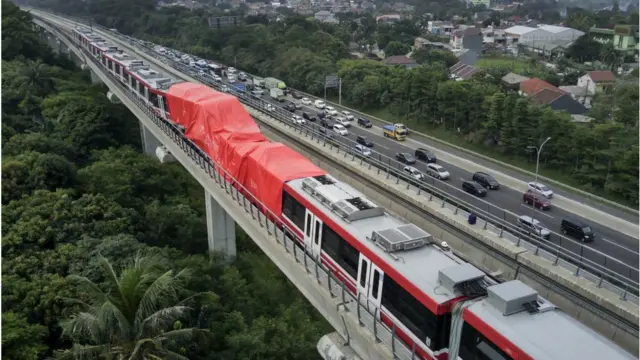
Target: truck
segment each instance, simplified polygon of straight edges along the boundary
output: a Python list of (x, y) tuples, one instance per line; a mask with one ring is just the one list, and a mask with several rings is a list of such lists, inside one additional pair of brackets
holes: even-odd
[(278, 79), (270, 77), (264, 79), (265, 81), (265, 86), (267, 89), (276, 88), (283, 90), (287, 89), (286, 88), (286, 84), (282, 81)]
[(270, 87), (269, 92), (270, 97), (280, 102), (283, 102), (285, 99), (284, 93), (282, 89), (276, 88), (271, 88)]
[(383, 134), (385, 137), (389, 137), (394, 138), (399, 141), (404, 141), (406, 138), (407, 131), (405, 126), (402, 124), (394, 124), (392, 125), (387, 125), (383, 126)]
[(253, 76), (252, 79), (253, 84), (258, 87), (265, 87), (265, 79), (261, 77)]

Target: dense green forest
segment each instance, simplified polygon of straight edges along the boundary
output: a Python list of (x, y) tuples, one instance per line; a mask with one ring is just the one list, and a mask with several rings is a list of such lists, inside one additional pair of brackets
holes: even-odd
[(245, 359), (319, 359), (315, 344), (322, 335), (332, 330), (262, 252), (237, 228), (238, 258), (231, 266), (208, 256), (203, 189), (178, 163), (165, 165), (140, 153), (138, 120), (123, 106), (109, 103), (104, 85), (92, 85), (88, 73), (79, 71), (69, 59), (53, 54), (31, 26), (30, 16), (6, 0), (2, 1), (2, 216), (2, 355), (11, 360), (35, 360), (49, 357), (80, 358)]
[[(339, 25), (323, 24), (290, 14), (283, 21), (273, 22), (262, 16), (247, 16), (246, 26), (219, 30), (207, 28), (207, 16), (222, 12), (219, 8), (193, 11), (179, 7), (155, 9), (155, 1), (96, 0), (91, 2), (51, 0), (39, 0), (42, 6), (90, 19), (108, 27), (116, 27), (122, 32), (236, 66), (251, 73), (281, 78), (290, 86), (318, 95), (324, 93), (322, 80), (326, 74), (338, 73), (343, 79), (343, 100), (350, 106), (393, 120), (400, 120), (417, 129), (532, 170), (535, 166), (535, 155), (525, 148), (538, 143), (549, 135), (554, 139), (547, 144), (541, 158), (541, 173), (591, 192), (629, 204), (638, 204), (638, 82), (633, 80), (619, 83), (612, 93), (598, 96), (589, 114), (596, 119), (590, 124), (572, 124), (569, 115), (538, 106), (499, 87), (500, 78), (510, 70), (500, 67), (479, 72), (469, 81), (459, 82), (448, 80), (447, 66), (455, 60), (439, 51), (419, 50), (414, 57), (423, 65), (412, 71), (388, 67), (375, 60), (356, 60), (351, 58), (348, 45), (353, 42), (363, 45), (376, 44), (393, 52), (404, 51), (421, 32), (419, 28), (420, 21), (403, 21), (393, 26), (377, 26), (373, 16), (365, 15), (356, 20), (347, 15)], [(540, 77), (556, 85), (576, 83), (578, 72), (561, 78), (533, 60), (532, 65), (523, 75)]]

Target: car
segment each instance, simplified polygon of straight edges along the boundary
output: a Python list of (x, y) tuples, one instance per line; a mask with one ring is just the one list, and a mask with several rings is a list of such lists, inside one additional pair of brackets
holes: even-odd
[(550, 230), (544, 226), (541, 222), (529, 216), (522, 215), (518, 217), (517, 222), (518, 226), (522, 228), (528, 232), (534, 234), (534, 235), (545, 239), (549, 239), (551, 235)]
[(427, 163), (427, 174), (433, 177), (437, 178), (441, 180), (445, 180), (449, 179), (450, 175), (448, 171), (443, 167), (439, 165), (433, 163), (429, 163), (428, 165)]
[(229, 67), (227, 70), (228, 73), (232, 74), (236, 73), (236, 69), (233, 67)]
[(229, 92), (229, 87), (226, 85), (222, 85), (220, 89), (220, 91), (225, 92)]
[(242, 72), (241, 71), (238, 75), (238, 79), (242, 81), (246, 81), (247, 80), (247, 76), (246, 73)]
[(349, 111), (342, 111), (341, 114), (344, 117), (349, 121), (351, 121), (355, 118), (354, 117)]
[(523, 194), (523, 202), (528, 205), (533, 206), (539, 209), (546, 210), (551, 209), (551, 201), (532, 190), (529, 190)]
[(372, 124), (370, 120), (365, 118), (358, 118), (357, 121), (358, 125), (362, 126), (366, 128), (371, 128), (372, 126)]
[(265, 109), (270, 112), (274, 112), (275, 111), (275, 107), (271, 104), (266, 103), (268, 104), (265, 105)]
[(359, 144), (356, 144), (354, 148), (356, 152), (362, 155), (367, 156), (371, 156), (371, 150), (364, 146)]
[(283, 107), (284, 109), (289, 111), (291, 112), (295, 112), (296, 110), (295, 105), (292, 103), (288, 103), (290, 104), (285, 104)]
[(337, 110), (331, 106), (325, 106), (324, 108), (327, 114), (334, 116), (338, 115), (337, 114)]
[(357, 136), (356, 141), (359, 144), (363, 145), (367, 147), (373, 147), (374, 145), (367, 137), (363, 136)]
[(305, 97), (301, 99), (301, 103), (304, 105), (309, 106), (312, 104), (311, 100)]
[(316, 120), (311, 114), (307, 112), (303, 112), (302, 115), (302, 116), (305, 120), (314, 121)]
[(302, 125), (306, 124), (306, 122), (301, 116), (297, 115), (292, 115), (292, 117), (291, 119), (294, 124), (298, 125)]
[(396, 156), (396, 160), (406, 164), (415, 164), (416, 160), (415, 159), (411, 154), (407, 153), (397, 153)]
[(584, 242), (592, 242), (595, 238), (595, 234), (592, 228), (587, 224), (579, 220), (570, 218), (564, 218), (561, 223), (561, 230), (563, 234), (573, 237)]
[(437, 160), (435, 154), (433, 154), (430, 150), (423, 148), (419, 148), (415, 150), (415, 157), (418, 159), (427, 163), (435, 163)]
[(479, 184), (475, 182), (466, 180), (462, 182), (462, 189), (466, 192), (479, 197), (484, 197), (487, 195), (487, 191)]
[(217, 82), (221, 82), (222, 80), (222, 79), (219, 75), (215, 74), (213, 75), (212, 76), (213, 80)]
[(417, 180), (423, 181), (425, 177), (423, 176), (425, 175), (416, 168), (411, 166), (407, 166), (403, 168), (403, 171), (410, 176)]
[(302, 105), (298, 103), (291, 102), (291, 103), (294, 107), (294, 108), (298, 110), (302, 109)]
[(340, 117), (335, 117), (333, 120), (337, 123), (342, 125), (346, 128), (349, 128), (351, 125), (349, 121), (344, 118)]
[(231, 83), (235, 83), (237, 79), (236, 75), (234, 74), (229, 73), (228, 75), (227, 73), (227, 81)]
[(541, 183), (531, 182), (528, 183), (528, 188), (537, 192), (548, 198), (552, 198), (554, 194), (552, 190), (550, 189), (545, 185)]
[(495, 190), (499, 189), (500, 185), (495, 179), (494, 177), (486, 173), (482, 172), (477, 172), (472, 176), (472, 180), (478, 183), (486, 188), (493, 190)]
[(318, 111), (317, 116), (318, 118), (323, 119), (327, 116), (326, 115), (323, 111), (319, 112)]
[(254, 89), (250, 92), (255, 96), (259, 97), (263, 95), (264, 95), (264, 90), (257, 88), (255, 89)]
[(291, 91), (290, 95), (295, 99), (301, 99), (303, 97), (299, 92), (295, 91)]
[(332, 128), (332, 126), (326, 119), (322, 118), (320, 120), (320, 126), (324, 128)]
[(324, 101), (322, 100), (316, 100), (314, 103), (315, 108), (324, 109), (326, 105)]
[(334, 124), (333, 127), (334, 132), (335, 132), (343, 136), (347, 136), (348, 134), (348, 133), (347, 129), (343, 126), (339, 124)]

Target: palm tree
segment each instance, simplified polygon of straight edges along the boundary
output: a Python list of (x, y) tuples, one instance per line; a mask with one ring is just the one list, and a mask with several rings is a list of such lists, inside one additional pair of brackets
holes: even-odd
[(78, 282), (88, 300), (72, 299), (74, 303), (78, 304), (84, 309), (63, 323), (63, 332), (75, 342), (72, 348), (57, 354), (57, 359), (120, 359), (138, 360), (185, 359), (185, 357), (168, 349), (168, 345), (178, 341), (189, 340), (196, 331), (207, 331), (194, 328), (180, 328), (179, 320), (184, 318), (191, 309), (183, 304), (204, 293), (198, 293), (180, 301), (183, 290), (182, 281), (190, 276), (190, 271), (185, 269), (175, 274), (170, 270), (164, 272), (161, 258), (152, 256), (144, 257), (137, 253), (132, 266), (124, 268), (119, 277), (107, 259), (98, 254), (99, 260), (104, 270), (109, 292), (104, 292), (99, 285), (85, 277), (71, 275), (70, 278)]
[(29, 61), (22, 70), (20, 76), (20, 89), (29, 93), (36, 95), (46, 95), (55, 89), (55, 84), (51, 75), (51, 70), (48, 65), (40, 60), (34, 61)]

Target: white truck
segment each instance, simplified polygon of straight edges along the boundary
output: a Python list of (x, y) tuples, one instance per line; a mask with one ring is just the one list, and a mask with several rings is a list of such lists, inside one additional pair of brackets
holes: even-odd
[(271, 88), (270, 87), (269, 92), (270, 97), (280, 102), (283, 102), (285, 99), (284, 93), (282, 89), (276, 88)]
[(261, 77), (253, 76), (252, 79), (253, 85), (259, 87), (265, 87), (265, 79)]
[(282, 81), (278, 79), (272, 77), (264, 78), (265, 82), (265, 86), (267, 89), (276, 88), (283, 90), (286, 89), (286, 84)]

